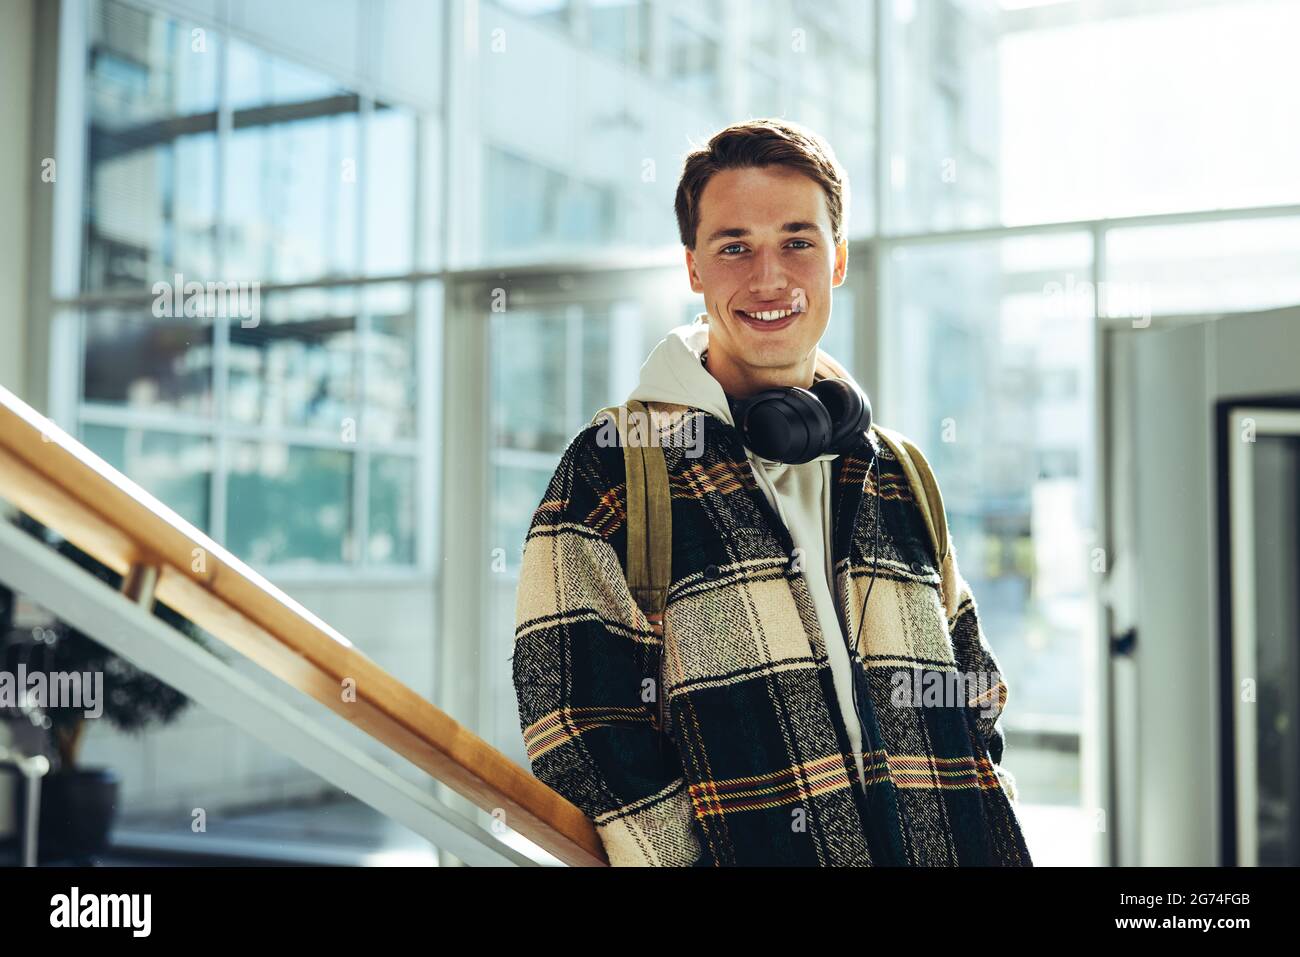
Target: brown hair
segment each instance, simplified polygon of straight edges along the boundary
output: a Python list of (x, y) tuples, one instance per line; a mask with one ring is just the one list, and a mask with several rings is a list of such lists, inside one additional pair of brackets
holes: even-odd
[(694, 250), (700, 221), (700, 198), (711, 177), (720, 170), (781, 165), (802, 172), (821, 185), (826, 196), (833, 241), (837, 245), (843, 240), (849, 193), (848, 180), (830, 145), (816, 133), (795, 123), (778, 119), (753, 119), (727, 127), (714, 135), (705, 146), (688, 154), (676, 192), (675, 207), (681, 241), (689, 249)]

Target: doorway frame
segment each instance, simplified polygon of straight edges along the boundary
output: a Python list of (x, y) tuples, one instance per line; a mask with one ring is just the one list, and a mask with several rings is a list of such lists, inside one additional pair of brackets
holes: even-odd
[(1248, 717), (1238, 689), (1244, 677), (1256, 675), (1255, 654), (1256, 641), (1254, 560), (1253, 483), (1255, 441), (1233, 441), (1247, 418), (1255, 419), (1255, 435), (1300, 437), (1300, 395), (1226, 397), (1215, 403), (1215, 418), (1219, 617), (1218, 627), (1219, 689), (1219, 716), (1222, 769), (1220, 784), (1220, 856), (1226, 866), (1258, 866), (1257, 778), (1254, 770), (1258, 746), (1256, 725)]

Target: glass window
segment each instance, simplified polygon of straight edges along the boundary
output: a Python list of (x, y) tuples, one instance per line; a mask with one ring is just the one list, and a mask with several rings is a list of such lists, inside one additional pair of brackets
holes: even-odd
[(574, 423), (574, 432), (586, 424), (598, 409), (617, 401), (622, 401), (626, 396), (611, 394), (613, 323), (619, 322), (635, 326), (638, 319), (634, 311), (624, 308), (627, 303), (596, 303), (585, 308), (580, 321), (581, 376), (577, 392), (577, 412)]
[[(374, 32), (373, 21), (387, 19), (392, 0), (279, 0), (273, 3), (231, 2), (227, 0), (179, 0), (179, 2), (203, 2), (213, 6), (218, 15), (224, 14), (233, 31), (244, 40), (266, 50), (274, 50), (312, 64), (319, 70), (334, 71), (339, 76), (353, 76), (363, 69), (364, 44), (360, 41)], [(415, 21), (418, 27), (426, 26), (424, 21)]]
[(417, 320), (410, 286), (403, 284), (369, 286), (364, 292), (367, 313), (366, 328), (360, 347), (365, 392), (363, 422), (366, 440), (373, 443), (415, 438), (419, 380)]
[(232, 80), (233, 129), (223, 180), (229, 242), (225, 260), (227, 272), (241, 279), (290, 282), (358, 272), (360, 178), (365, 176), (358, 141), (360, 99), (325, 77), (232, 40), (230, 47), (230, 73)]
[(1131, 318), (1140, 324), (1154, 315), (1189, 315), (1267, 309), (1300, 302), (1300, 218), (1270, 218), (1109, 229), (1106, 234), (1106, 280), (1101, 289), (1101, 314), (1116, 318)]
[[(433, 513), (424, 479), (437, 475), (434, 433), (418, 409), (432, 407), (429, 363), (442, 292), (441, 282), (353, 283), (421, 268), (440, 269), (443, 236), (441, 118), (420, 112), (439, 108), (442, 5), (415, 0), (242, 3), (87, 0), (64, 8), (88, 14), (84, 22), (60, 21), (60, 44), (85, 41), (73, 87), (58, 86), (56, 127), (81, 129), (72, 160), (60, 155), (58, 175), (73, 167), (72, 222), (54, 221), (53, 258), (74, 257), (76, 287), (62, 290), (51, 320), (51, 406), (86, 446), (241, 558), (281, 583), (420, 694), (431, 696), (438, 599), (428, 583), (441, 569), (428, 566)], [(121, 769), (132, 828), (164, 830), (175, 795), (199, 785), (214, 799), (214, 820), (234, 806), (270, 805), (237, 821), (225, 814), (226, 835), (297, 831), (306, 860), (328, 844), (366, 864), (359, 845), (428, 858), (428, 842), (385, 848), (383, 816), (342, 801), (319, 810), (347, 821), (333, 833), (273, 807), (286, 798), (310, 800), (329, 790), (264, 749), (231, 738), (216, 716), (195, 714), (146, 735), (95, 735), (95, 761)], [(574, 178), (549, 214), (550, 241), (587, 239), (595, 218), (610, 215), (600, 190)], [(215, 315), (185, 290), (188, 283), (229, 285), (234, 279), (280, 287), (258, 290), (257, 313)], [(384, 614), (374, 613), (371, 586), (383, 591)]]
[[(435, 322), (440, 283), (424, 284), (387, 283), (359, 288), (305, 288), (268, 292), (255, 324), (232, 320), (221, 329), (225, 347), (214, 351), (211, 319), (138, 318), (136, 309), (88, 310), (84, 315), (85, 357), (81, 419), (87, 443), (109, 461), (254, 565), (275, 569), (313, 556), (316, 564), (416, 565), (419, 552), (417, 477), (430, 448), (418, 445), (422, 325)], [(170, 449), (168, 426), (198, 433), (183, 450), (187, 469), (199, 453), (225, 448), (220, 467), (205, 459), (201, 470), (211, 474), (187, 485), (157, 464)], [(349, 490), (363, 471), (369, 476), (369, 498), (354, 504)], [(209, 481), (226, 499), (215, 520), (209, 508)], [(302, 501), (289, 505), (301, 476), (309, 476)], [(214, 355), (219, 355), (223, 390), (213, 390)], [(360, 534), (367, 537), (364, 550), (350, 547)], [(324, 524), (318, 534), (310, 530), (317, 514)]]
[(836, 119), (832, 143), (838, 159), (849, 179), (844, 199), (845, 213), (844, 232), (849, 241), (873, 235), (875, 231), (875, 191), (872, 187), (874, 173), (873, 164), (873, 134), (869, 125), (841, 113)]
[(83, 329), (84, 352), (83, 397), (89, 403), (126, 407), (142, 411), (165, 411), (191, 416), (212, 415), (213, 356), (211, 320), (196, 318), (150, 318), (148, 307), (130, 309), (89, 310), (84, 314)]
[(587, 183), (490, 145), (487, 152), (484, 235), (484, 251), (498, 261), (505, 255), (528, 253), (532, 256), (553, 255), (579, 248), (593, 249), (613, 238), (616, 227), (616, 196), (612, 189)]
[[(253, 15), (251, 8), (230, 11), (239, 40), (134, 3), (88, 0), (85, 105), (87, 151), (82, 278), (86, 291), (114, 291), (113, 304), (80, 306), (81, 360), (78, 418), (87, 443), (251, 563), (273, 572), (297, 564), (415, 567), (422, 548), (417, 481), (434, 452), (419, 444), (423, 329), (435, 329), (441, 284), (312, 285), (336, 277), (403, 275), (420, 265), (436, 268), (441, 252), (440, 120), (418, 113), (436, 104), (440, 81), (428, 79), (441, 51), (421, 60), (418, 73), (379, 66), (401, 44), (392, 27), (402, 13), (427, 26), (432, 22), (406, 0), (386, 0), (365, 37), (345, 30), (361, 13), (350, 0), (332, 4), (292, 39), (278, 29), (309, 14), (308, 4)], [(595, 187), (546, 170), (548, 206), (540, 241), (553, 243), (604, 236), (596, 224), (613, 219), (608, 197)], [(352, 91), (367, 76), (373, 100)], [(258, 43), (276, 36), (275, 54)]]
[[(969, 227), (995, 222), (999, 214), (999, 185), (993, 175), (998, 158), (998, 127), (990, 106), (997, 103), (996, 10), (993, 2), (962, 3), (951, 0), (886, 0), (886, 40), (894, 57), (893, 82), (888, 84), (888, 215), (887, 230), (906, 233)], [(1041, 88), (1052, 85), (1034, 81)]]
[(770, 69), (765, 60), (750, 63), (748, 74), (747, 102), (748, 106), (747, 112), (755, 116), (769, 116), (774, 117), (783, 115), (785, 110), (779, 73)]
[(571, 421), (567, 412), (563, 416), (556, 414), (567, 409), (567, 395), (571, 383), (580, 381), (569, 367), (582, 361), (582, 357), (570, 352), (568, 339), (570, 323), (564, 308), (546, 310), (513, 310), (492, 315), (490, 332), (493, 364), (491, 411), (495, 445), (515, 449), (552, 452), (562, 451), (571, 435), (568, 430)]
[(110, 465), (130, 478), (198, 529), (208, 532), (210, 524), (210, 492), (213, 463), (212, 444), (206, 437), (184, 435), (133, 428), (82, 424), (81, 441)]
[(832, 288), (832, 309), (830, 319), (818, 347), (835, 359), (857, 378), (857, 372), (853, 349), (854, 329), (856, 321), (855, 302), (853, 291), (847, 284)]
[[(230, 46), (229, 72), (229, 96), (231, 109), (245, 113), (241, 119), (246, 124), (257, 121), (258, 115), (246, 112), (272, 106), (290, 106), (320, 103), (339, 91), (337, 86), (325, 75), (269, 54), (259, 48), (234, 40)], [(284, 118), (292, 114), (287, 112), (277, 115)]]
[(368, 484), (369, 506), (368, 542), (366, 560), (372, 565), (412, 565), (416, 561), (418, 510), (417, 499), (417, 461), (412, 457), (385, 455), (375, 455), (370, 458)]
[(157, 277), (179, 272), (206, 279), (216, 268), (216, 181), (217, 70), (222, 46), (215, 35), (183, 22), (154, 16), (127, 5), (106, 1), (91, 3), (87, 57), (85, 245), (82, 274), (84, 289), (148, 288)]
[(1138, 4), (1112, 16), (1070, 16), (1057, 12), (1073, 3), (1006, 11), (991, 0), (890, 0), (887, 23), (897, 82), (890, 83), (889, 231), (903, 233), (1127, 216), (1172, 211), (1289, 204), (1300, 201), (1300, 126), (1286, 119), (1300, 114), (1300, 84), (1295, 83), (1291, 40), (1300, 30), (1300, 6), (1288, 0)]
[(493, 506), (491, 532), (493, 547), (502, 549), (508, 567), (517, 574), (522, 547), (533, 516), (542, 499), (552, 474), (559, 462), (559, 456), (538, 459), (535, 464), (524, 461), (522, 457), (501, 455), (492, 470), (493, 490)]
[[(488, 463), (490, 483), (488, 527), (494, 560), (486, 582), (489, 593), (487, 650), (495, 660), (507, 660), (512, 642), (515, 588), (525, 536), (563, 450), (598, 409), (626, 398), (627, 380), (645, 357), (636, 353), (643, 344), (642, 316), (636, 300), (529, 301), (525, 292), (512, 293), (517, 303), (508, 312), (491, 314), (489, 332), (491, 446)], [(516, 705), (507, 668), (484, 736), (507, 752), (526, 762), (518, 732)]]
[(593, 49), (610, 55), (631, 64), (642, 64), (648, 55), (647, 23), (649, 14), (649, 7), (645, 0), (589, 0), (587, 15), (590, 45)]
[(693, 98), (708, 102), (720, 94), (720, 55), (717, 41), (678, 16), (670, 19), (668, 38), (668, 77), (670, 85), (676, 90)]
[(322, 448), (299, 447), (269, 440), (231, 443), (227, 495), (227, 546), (233, 553), (254, 566), (304, 564), (315, 565), (348, 564), (353, 561), (352, 481), (352, 453)]
[(762, 63), (790, 48), (790, 38), (792, 27), (779, 2), (765, 3), (745, 3), (738, 6), (738, 26), (744, 39), (744, 44), (754, 55), (756, 62)]
[(385, 103), (376, 103), (366, 129), (366, 165), (360, 172), (365, 188), (365, 272), (369, 275), (400, 274), (412, 270), (415, 254), (416, 216), (416, 149), (417, 129), (415, 115), (410, 111)]
[[(1092, 336), (1091, 242), (1087, 233), (901, 246), (888, 259), (887, 353), (901, 373), (889, 376), (879, 419), (915, 439), (932, 464), (943, 493), (959, 564), (978, 601), (984, 628), (1008, 678), (1014, 701), (1007, 714), (1008, 728), (1081, 727), (1084, 689), (1078, 680), (1094, 630), (1088, 578), (1088, 530), (1093, 527), (1090, 473), (1093, 447)], [(1037, 797), (1075, 803), (1077, 766), (1063, 779), (1058, 770), (1031, 785)], [(1019, 779), (1041, 777), (1037, 759), (1021, 751)]]
[(493, 0), (500, 6), (514, 13), (539, 21), (566, 28), (569, 18), (570, 0)]
[(1000, 178), (1003, 185), (1003, 222), (1014, 223), (1132, 215), (1159, 212), (1300, 202), (1300, 123), (1300, 88), (1294, 69), (1294, 38), (1300, 34), (1300, 5), (1290, 1), (1248, 2), (1186, 4), (1183, 10), (1166, 3), (1151, 12), (1013, 33), (1002, 38), (1000, 49)]
[(345, 441), (349, 427), (354, 437), (359, 417), (355, 363), (357, 344), (355, 294), (352, 290), (306, 289), (266, 295), (260, 323), (246, 329), (241, 322), (229, 325), (229, 374), (228, 417), (234, 421), (276, 428), (309, 429)]
[[(479, 69), (482, 101), (499, 105), (484, 117), (482, 141), (465, 141), (461, 162), (481, 172), (481, 182), (469, 177), (464, 184), (474, 208), (449, 240), (449, 259), (462, 266), (558, 260), (590, 254), (609, 256), (636, 249), (666, 250), (678, 245), (673, 196), (684, 150), (714, 133), (723, 120), (711, 120), (719, 110), (744, 115), (785, 117), (811, 126), (826, 137), (853, 179), (854, 211), (847, 222), (854, 237), (873, 233), (873, 17), (871, 0), (854, 0), (826, 12), (814, 3), (794, 15), (786, 3), (648, 3), (643, 0), (600, 0), (579, 5), (575, 25), (595, 50), (620, 58), (622, 67), (554, 34), (512, 44), (510, 57), (484, 57)], [(556, 81), (546, 88), (561, 108), (528, 83), (537, 74)], [(655, 29), (663, 35), (646, 45)], [(722, 42), (734, 29), (736, 42)]]
[(443, 83), (446, 42), (443, 32), (447, 4), (432, 4), (424, 0), (384, 0), (379, 4), (367, 2), (361, 9), (371, 42), (369, 64), (379, 89), (390, 95), (400, 95), (411, 105), (438, 111), (443, 105)]
[[(114, 655), (104, 670), (105, 715), (93, 734), (86, 734), (79, 759), (87, 766), (112, 768), (120, 780), (114, 812), (113, 848), (93, 859), (97, 867), (227, 865), (233, 860), (252, 866), (320, 866), (322, 862), (357, 867), (437, 867), (440, 855), (427, 839), (232, 723), (228, 715), (207, 709), (191, 698), (165, 723), (153, 717), (180, 696), (153, 674), (133, 668)], [(346, 747), (370, 753), (396, 775), (406, 774), (410, 764), (374, 747), (372, 739), (307, 696), (298, 695), (294, 706), (344, 740)], [(203, 793), (206, 829), (196, 833), (190, 815), (176, 813), (184, 794)], [(112, 725), (115, 713), (135, 722), (148, 717), (147, 725), (126, 732)], [(39, 624), (48, 626), (54, 618), (36, 605)], [(394, 662), (378, 662), (388, 670), (396, 670)], [(410, 671), (411, 657), (401, 660)]]

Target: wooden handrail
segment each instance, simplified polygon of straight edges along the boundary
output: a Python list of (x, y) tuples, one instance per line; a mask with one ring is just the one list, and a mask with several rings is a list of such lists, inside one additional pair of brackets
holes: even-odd
[(607, 856), (591, 822), (580, 809), (381, 668), (331, 627), (5, 389), (0, 386), (0, 496), (122, 575), (139, 565), (156, 567), (155, 597), (298, 690), (308, 694), (485, 811), (503, 811), (506, 825), (569, 865), (607, 865)]

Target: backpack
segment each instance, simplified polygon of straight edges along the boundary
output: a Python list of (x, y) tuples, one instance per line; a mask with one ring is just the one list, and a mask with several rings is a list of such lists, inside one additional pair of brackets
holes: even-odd
[[(630, 593), (661, 640), (664, 614), (671, 575), (672, 518), (669, 480), (662, 446), (645, 441), (629, 442), (627, 437), (628, 413), (636, 414), (645, 423), (652, 421), (649, 408), (637, 399), (624, 404), (602, 408), (593, 418), (591, 424), (599, 424), (603, 416), (610, 415), (616, 425), (624, 452), (626, 481), (627, 546), (626, 575)], [(948, 529), (941, 495), (927, 460), (916, 446), (899, 433), (873, 424), (872, 428), (899, 461), (927, 525), (936, 566), (942, 575), (943, 560), (948, 556)], [(661, 655), (659, 684), (656, 690), (660, 730), (664, 728), (663, 664)]]

